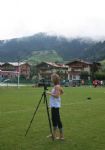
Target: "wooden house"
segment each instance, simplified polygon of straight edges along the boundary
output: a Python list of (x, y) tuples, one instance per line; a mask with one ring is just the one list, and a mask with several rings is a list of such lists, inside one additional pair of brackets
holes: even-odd
[(18, 76), (18, 74), (23, 75), (27, 80), (30, 76), (30, 65), (27, 63), (23, 62), (17, 63), (19, 62), (7, 62), (5, 63), (0, 63), (0, 76), (8, 78), (12, 78)]
[(63, 64), (54, 63), (50, 62), (41, 62), (40, 64), (36, 65), (38, 77), (40, 79), (44, 78), (49, 79), (51, 79), (51, 74), (54, 73), (58, 73), (63, 80), (64, 77), (64, 79), (68, 77), (67, 70), (68, 70), (68, 66), (67, 66)]
[(78, 60), (74, 60), (70, 62), (69, 61), (66, 65), (70, 68), (68, 68), (68, 80), (80, 80), (80, 76), (81, 72), (88, 72), (90, 75), (92, 67), (92, 63), (82, 60), (76, 59)]

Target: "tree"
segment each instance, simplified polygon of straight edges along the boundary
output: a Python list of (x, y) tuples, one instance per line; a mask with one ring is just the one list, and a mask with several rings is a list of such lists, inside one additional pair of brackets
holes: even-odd
[(80, 75), (80, 78), (84, 80), (88, 80), (88, 77), (91, 75), (86, 71), (82, 71)]
[(91, 70), (91, 76), (93, 81), (95, 78), (95, 73), (99, 71), (101, 67), (101, 64), (96, 62), (93, 62)]
[(95, 78), (98, 80), (105, 80), (105, 72), (99, 71), (101, 72), (96, 72), (95, 74)]

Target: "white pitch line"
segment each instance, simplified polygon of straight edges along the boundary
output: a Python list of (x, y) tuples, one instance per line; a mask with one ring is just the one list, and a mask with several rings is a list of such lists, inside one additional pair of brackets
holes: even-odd
[[(34, 111), (31, 109), (26, 110), (20, 109), (22, 110), (18, 110), (8, 111), (0, 111), (1, 114), (6, 113), (14, 113), (21, 112)], [(85, 104), (82, 102), (80, 103), (74, 103), (66, 104), (62, 104), (62, 106), (68, 106), (78, 104), (76, 105), (81, 104)], [(40, 106), (43, 107), (45, 106)]]
[[(0, 113), (3, 113), (1, 114), (6, 113), (14, 113), (21, 112), (34, 111), (31, 109), (26, 110), (20, 109), (22, 110), (18, 110), (8, 111), (0, 111)], [(79, 103), (75, 103), (63, 104), (60, 106), (68, 106), (72, 105), (85, 104), (85, 102), (81, 102)], [(45, 107), (43, 106), (42, 106), (40, 107)]]
[(3, 111), (0, 111), (1, 114), (6, 113), (13, 113), (22, 112), (26, 112), (31, 110), (32, 109), (28, 110), (20, 110), (8, 111), (3, 112), (5, 111), (1, 112)]
[[(21, 110), (7, 111), (4, 112), (0, 111), (0, 114), (7, 113), (8, 114), (21, 112), (33, 111), (33, 109), (29, 109), (25, 110), (21, 109)], [(60, 106), (66, 106), (75, 105), (86, 104), (88, 103), (82, 102), (78, 102), (80, 103), (75, 103), (63, 104)], [(43, 107), (45, 106), (40, 106)], [(103, 102), (103, 104), (104, 104), (104, 103)]]
[[(61, 105), (63, 106), (76, 105), (81, 104), (85, 104), (85, 102), (78, 102), (80, 103), (75, 103), (63, 104)], [(87, 103), (86, 102), (86, 104), (87, 104)]]

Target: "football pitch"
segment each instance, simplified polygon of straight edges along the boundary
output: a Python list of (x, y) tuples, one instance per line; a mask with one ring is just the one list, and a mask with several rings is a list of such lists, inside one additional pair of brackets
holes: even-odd
[(49, 127), (46, 109), (45, 103), (42, 101), (31, 125), (31, 127), (26, 137), (25, 133), (28, 126), (32, 117), (36, 107), (40, 99), (43, 92), (43, 88), (23, 87), (18, 88), (14, 87), (1, 87), (0, 90), (0, 150), (105, 150), (105, 88), (81, 87), (70, 87), (64, 88), (64, 93), (62, 97), (62, 106), (60, 110), (62, 122), (63, 122), (65, 140), (63, 141), (57, 140), (53, 141), (45, 137), (49, 134)]

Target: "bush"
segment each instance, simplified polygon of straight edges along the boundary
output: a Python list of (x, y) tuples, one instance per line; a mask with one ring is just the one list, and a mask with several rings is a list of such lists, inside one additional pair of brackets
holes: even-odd
[(105, 73), (103, 72), (96, 72), (95, 74), (95, 78), (98, 80), (105, 80)]
[(82, 73), (81, 71), (80, 78), (84, 80), (88, 80), (89, 75), (90, 76), (88, 72), (87, 71), (83, 71)]

